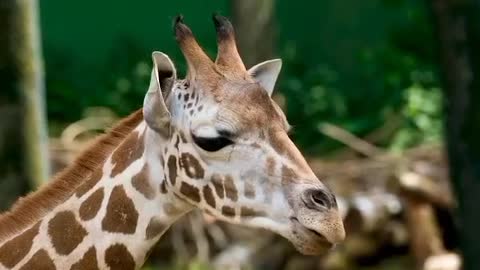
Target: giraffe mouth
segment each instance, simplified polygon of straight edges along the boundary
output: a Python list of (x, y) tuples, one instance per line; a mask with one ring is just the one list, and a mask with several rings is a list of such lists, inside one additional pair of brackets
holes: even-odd
[(312, 247), (310, 248), (313, 249), (323, 250), (327, 249), (327, 250), (331, 249), (334, 245), (328, 241), (326, 237), (317, 231), (310, 229), (305, 226), (295, 217), (290, 217), (291, 220), (294, 225), (293, 233), (298, 237), (302, 237), (304, 241), (310, 243)]

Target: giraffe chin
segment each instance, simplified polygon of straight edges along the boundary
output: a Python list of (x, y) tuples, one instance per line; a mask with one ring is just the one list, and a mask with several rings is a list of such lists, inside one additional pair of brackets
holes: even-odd
[(291, 237), (290, 235), (289, 239), (297, 250), (301, 253), (305, 255), (322, 255), (328, 253), (335, 245), (331, 243), (323, 236), (317, 232), (309, 229), (303, 225), (295, 218), (291, 218), (292, 226)]

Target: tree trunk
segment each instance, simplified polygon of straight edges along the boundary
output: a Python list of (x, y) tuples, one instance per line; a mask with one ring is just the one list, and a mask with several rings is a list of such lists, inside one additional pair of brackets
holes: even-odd
[(275, 0), (232, 0), (232, 9), (233, 23), (235, 27), (237, 42), (241, 56), (246, 66), (249, 67), (262, 61), (267, 60), (273, 57), (275, 53), (275, 35), (274, 22)]
[[(234, 26), (236, 33), (236, 39), (239, 51), (243, 61), (247, 68), (266, 60), (270, 60), (276, 56), (276, 50), (275, 46), (276, 42), (275, 0), (232, 0), (231, 5)], [(278, 92), (274, 92), (273, 98), (282, 109), (286, 109), (286, 101), (283, 95)]]
[(37, 0), (1, 0), (0, 5), (0, 55), (0, 114), (2, 118), (0, 122), (0, 208), (6, 208), (14, 199), (28, 190), (28, 183), (34, 187), (47, 180), (49, 176), (46, 124), (44, 106), (43, 66), (41, 54)]
[(480, 269), (480, 235), (478, 231), (480, 224), (479, 198), (480, 190), (480, 56), (479, 52), (480, 44), (480, 0), (430, 0), (431, 8), (439, 42), (439, 49), (444, 81), (445, 112), (446, 122), (445, 126), (451, 179), (455, 188), (459, 204), (458, 215), (460, 223), (461, 246), (464, 258), (464, 270), (475, 270)]

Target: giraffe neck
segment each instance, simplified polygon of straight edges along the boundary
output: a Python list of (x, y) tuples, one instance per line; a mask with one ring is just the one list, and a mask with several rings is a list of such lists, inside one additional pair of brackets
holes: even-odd
[(104, 164), (94, 171), (90, 178), (77, 188), (67, 200), (56, 207), (26, 230), (10, 238), (5, 242), (0, 244), (0, 270), (7, 269), (136, 269), (143, 265), (149, 251), (169, 226), (185, 213), (192, 209), (191, 205), (178, 198), (166, 188), (162, 153), (167, 146), (166, 140), (151, 130), (142, 121), (114, 151)]

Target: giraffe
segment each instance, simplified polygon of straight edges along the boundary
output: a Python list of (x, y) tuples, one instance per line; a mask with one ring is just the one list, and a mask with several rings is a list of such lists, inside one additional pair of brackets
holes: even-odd
[(149, 251), (171, 225), (184, 214), (198, 208), (226, 222), (270, 230), (288, 239), (300, 253), (314, 255), (326, 252), (346, 237), (334, 194), (316, 177), (299, 151), (287, 135), (289, 125), (284, 114), (271, 97), (275, 82), (281, 69), (281, 60), (275, 59), (258, 64), (247, 70), (242, 61), (236, 47), (233, 27), (226, 17), (213, 15), (217, 35), (218, 51), (216, 60), (212, 61), (202, 49), (181, 16), (174, 19), (174, 34), (187, 63), (188, 70), (185, 79), (177, 79), (174, 64), (166, 54), (157, 51), (152, 54), (153, 66), (150, 84), (142, 108), (123, 120), (78, 157), (74, 163), (39, 190), (18, 201), (11, 210), (0, 216), (0, 270), (51, 269), (120, 269), (124, 270), (139, 269), (147, 258)]

